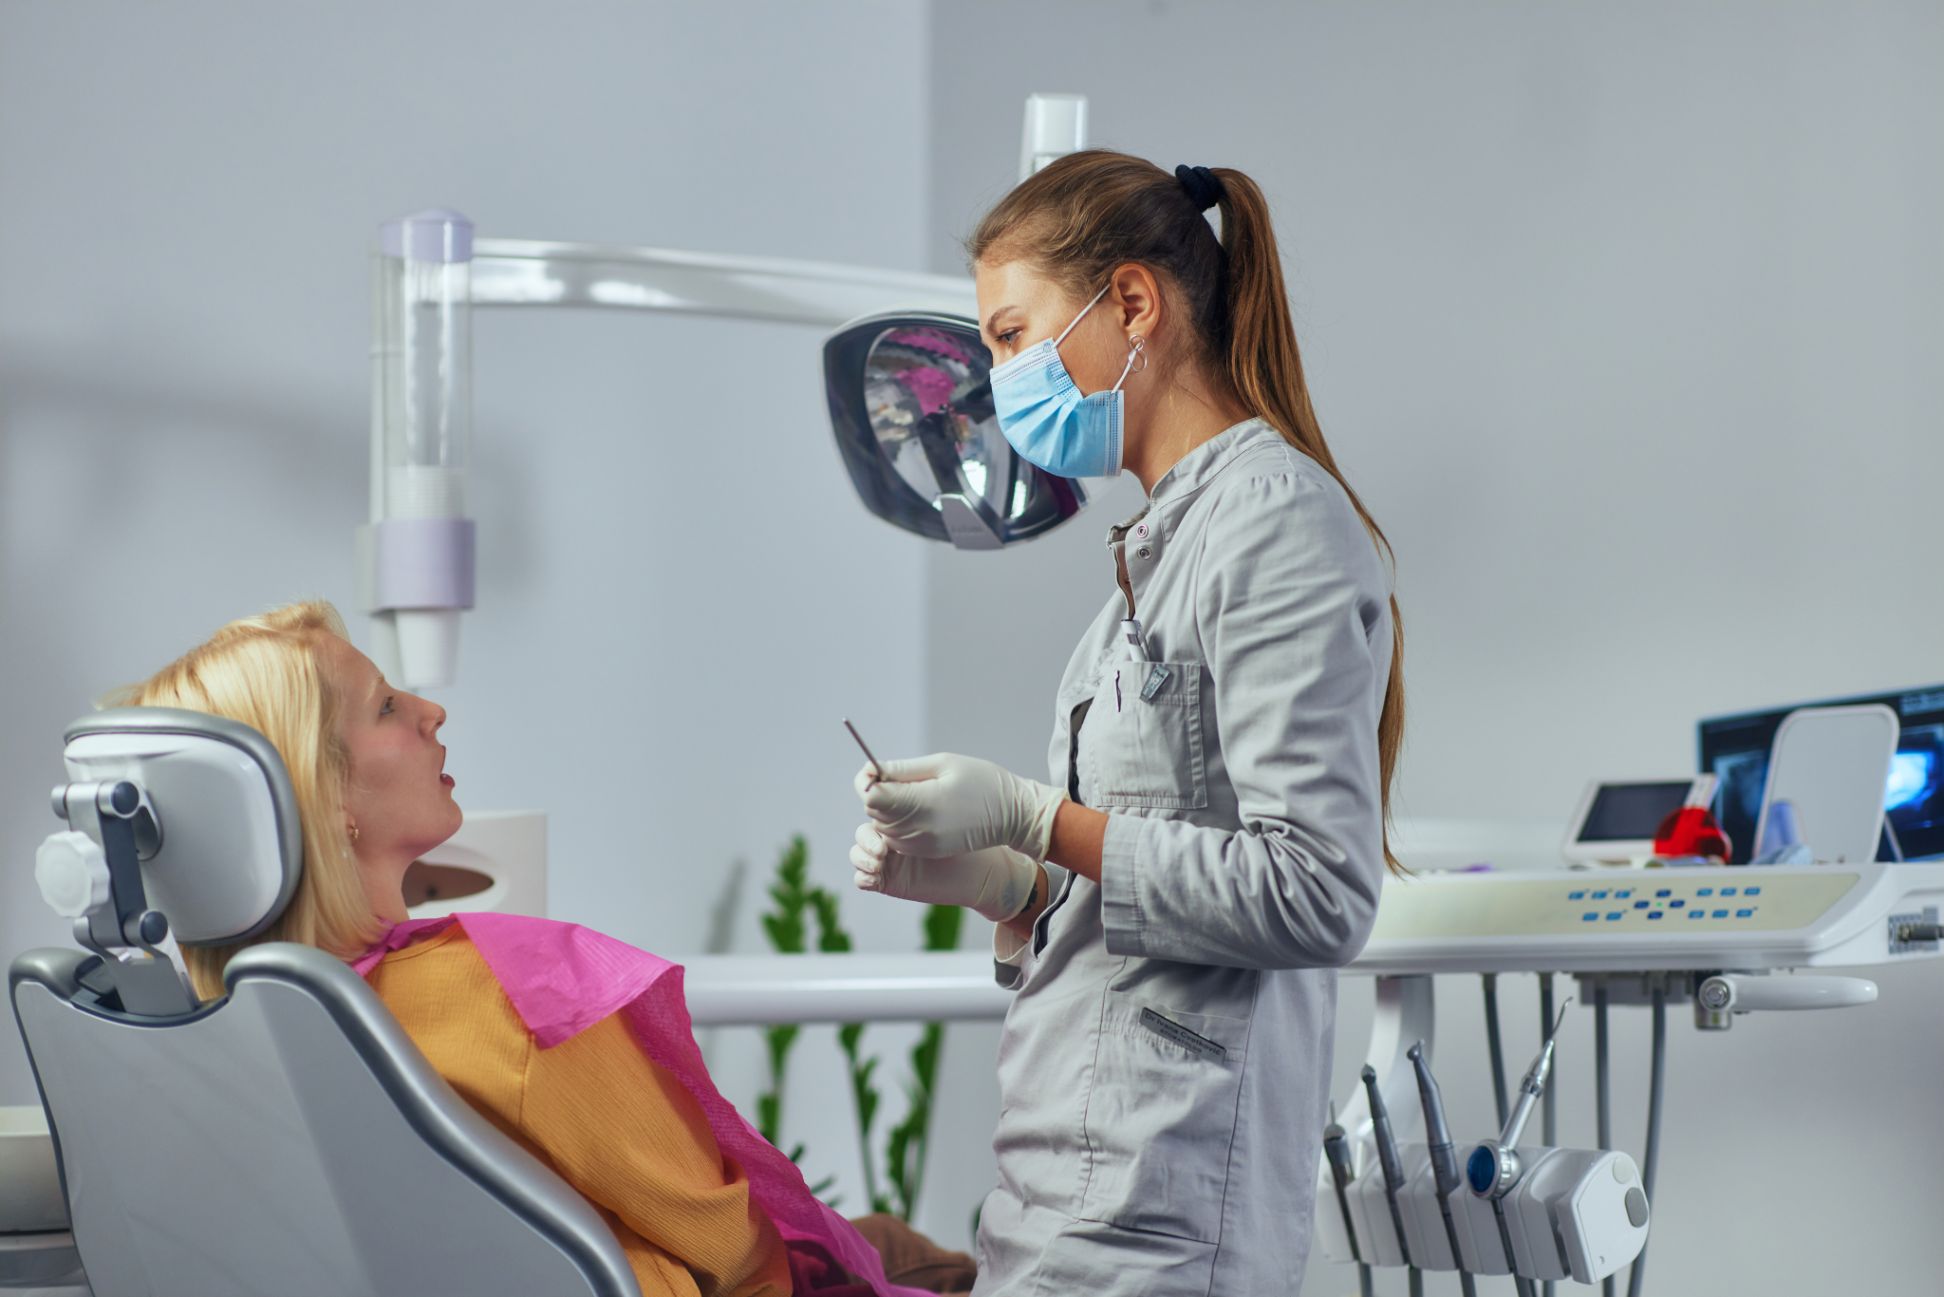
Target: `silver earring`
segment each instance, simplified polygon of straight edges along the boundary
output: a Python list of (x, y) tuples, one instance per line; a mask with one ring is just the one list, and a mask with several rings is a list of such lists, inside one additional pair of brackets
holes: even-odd
[(359, 839), (360, 833), (359, 827), (353, 824), (348, 829), (350, 839), (355, 842)]

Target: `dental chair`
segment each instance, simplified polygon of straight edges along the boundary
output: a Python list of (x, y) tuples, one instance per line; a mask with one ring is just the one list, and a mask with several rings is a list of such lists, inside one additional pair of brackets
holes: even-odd
[(285, 1297), (446, 1293), (641, 1297), (618, 1242), (587, 1200), (461, 1100), (435, 1072), (361, 978), (329, 953), (287, 942), (251, 946), (227, 965), (224, 998), (198, 1005), (158, 943), (225, 944), (261, 934), (293, 896), (303, 860), (296, 801), (278, 753), (256, 730), (219, 717), (160, 708), (120, 708), (77, 721), (65, 737), (69, 783), (55, 791), (55, 811), (71, 826), (42, 843), (35, 869), (44, 897), (73, 922), (79, 949), (32, 949), (12, 962), (9, 993), (50, 1127), (74, 1242), (95, 1297)]

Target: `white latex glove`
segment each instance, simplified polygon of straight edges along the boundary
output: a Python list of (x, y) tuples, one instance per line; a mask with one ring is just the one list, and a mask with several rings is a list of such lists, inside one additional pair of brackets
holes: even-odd
[(872, 824), (860, 826), (850, 856), (854, 869), (854, 880), (858, 889), (929, 904), (967, 906), (996, 923), (1011, 919), (1023, 911), (1031, 897), (1040, 867), (1018, 852), (999, 846), (964, 855), (935, 858), (912, 856), (894, 851)]
[(879, 780), (867, 763), (854, 782), (869, 818), (896, 852), (927, 857), (958, 856), (996, 846), (1010, 847), (1039, 863), (1046, 859), (1053, 820), (1065, 794), (1053, 787), (1020, 777), (991, 762), (954, 754), (937, 754), (920, 758), (880, 763), (883, 775)]

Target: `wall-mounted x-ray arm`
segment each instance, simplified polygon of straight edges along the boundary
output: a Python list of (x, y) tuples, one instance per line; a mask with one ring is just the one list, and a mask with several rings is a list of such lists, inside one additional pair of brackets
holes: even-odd
[[(973, 287), (968, 279), (809, 261), (697, 253), (645, 247), (507, 239), (475, 239), (471, 220), (456, 212), (432, 209), (383, 225), (374, 259), (370, 521), (357, 536), (359, 600), (373, 618), (373, 656), (397, 683), (413, 689), (450, 684), (456, 676), (459, 614), (474, 605), (474, 526), (465, 506), (471, 437), (472, 313), (474, 307), (594, 307), (806, 324), (830, 329), (867, 316), (879, 322), (872, 337), (889, 337), (896, 320), (919, 316), (930, 329), (944, 322), (979, 354), (951, 375), (964, 392), (921, 392), (928, 415), (958, 414), (958, 399), (982, 389), (987, 358), (978, 342)], [(1085, 102), (1073, 96), (1030, 97), (1021, 155), (1022, 176), (1085, 144)], [(1043, 531), (1054, 509), (1037, 480), (1019, 502)], [(917, 526), (858, 484), (869, 508), (912, 531)], [(967, 461), (984, 470), (969, 420), (959, 419)], [(904, 436), (900, 426), (875, 433), (893, 447)], [(869, 355), (843, 381), (866, 382)], [(871, 445), (889, 475), (892, 451)], [(961, 492), (962, 483), (939, 483), (942, 496)]]

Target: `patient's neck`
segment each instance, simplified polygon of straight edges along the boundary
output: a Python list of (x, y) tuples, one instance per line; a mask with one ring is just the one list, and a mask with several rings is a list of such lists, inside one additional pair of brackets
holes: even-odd
[(369, 904), (375, 917), (389, 924), (404, 922), (408, 916), (402, 888), (404, 876), (412, 861), (371, 860), (360, 856), (359, 861), (360, 879)]

